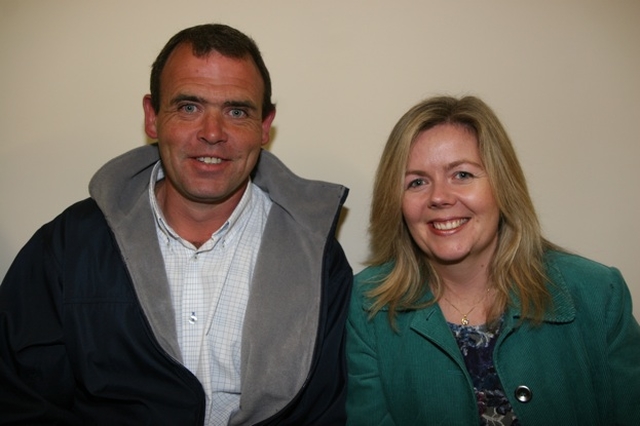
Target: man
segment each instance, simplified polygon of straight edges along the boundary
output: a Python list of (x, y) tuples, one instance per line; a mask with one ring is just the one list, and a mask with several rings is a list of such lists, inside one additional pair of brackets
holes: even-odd
[(0, 424), (147, 425), (295, 425), (344, 423), (345, 373), (344, 326), (353, 273), (333, 233), (348, 189), (337, 185), (300, 179), (262, 147), (267, 144), (274, 115), (269, 74), (253, 40), (225, 25), (203, 25), (181, 31), (170, 40), (155, 61), (151, 75), (151, 94), (143, 98), (146, 134), (159, 142), (124, 154), (103, 166), (90, 181), (90, 198), (72, 206), (36, 233), (15, 259), (0, 288)]

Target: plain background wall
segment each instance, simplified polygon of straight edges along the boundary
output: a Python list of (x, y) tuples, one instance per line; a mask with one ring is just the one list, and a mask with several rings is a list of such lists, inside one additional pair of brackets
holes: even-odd
[(95, 2), (80, 0), (0, 0), (0, 277), (4, 275), (16, 253), (37, 228), (73, 202), (87, 196), (87, 184), (94, 171), (110, 158), (147, 142), (143, 130), (142, 96), (147, 93), (150, 64), (169, 37), (184, 27), (207, 22), (227, 23), (256, 38), (272, 74), (277, 112), (272, 150), (294, 171), (306, 177), (340, 182), (351, 188), (340, 239), (355, 270), (361, 270), (368, 248), (366, 231), (373, 174), (386, 137), (399, 117), (422, 98), (436, 94), (478, 94), (496, 110), (515, 143), (547, 238), (581, 254), (621, 269), (633, 293), (636, 317), (640, 317), (640, 192), (638, 188), (640, 152), (640, 1), (557, 0), (515, 1), (444, 0), (386, 1), (223, 1), (114, 0)]

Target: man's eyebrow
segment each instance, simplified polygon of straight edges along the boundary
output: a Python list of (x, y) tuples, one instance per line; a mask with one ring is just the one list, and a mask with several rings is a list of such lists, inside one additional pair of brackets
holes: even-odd
[(253, 110), (257, 110), (257, 106), (253, 102), (249, 101), (231, 100), (223, 102), (223, 107), (239, 107)]
[[(205, 99), (195, 95), (182, 94), (178, 94), (171, 100), (170, 104), (175, 105), (184, 102), (190, 102), (202, 104), (210, 103)], [(239, 107), (253, 110), (257, 110), (258, 108), (254, 102), (246, 100), (227, 100), (221, 105), (224, 107)]]
[(170, 104), (173, 105), (184, 102), (206, 103), (205, 102), (203, 98), (193, 95), (182, 94), (178, 94), (173, 98), (171, 99)]

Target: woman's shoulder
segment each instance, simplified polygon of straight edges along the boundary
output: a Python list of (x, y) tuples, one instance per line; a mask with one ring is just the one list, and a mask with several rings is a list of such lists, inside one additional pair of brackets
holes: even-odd
[(590, 281), (608, 279), (619, 279), (620, 273), (615, 267), (605, 265), (597, 261), (575, 254), (553, 250), (547, 252), (545, 259), (552, 280), (557, 273), (562, 276), (565, 280), (576, 281)]
[(383, 264), (377, 265), (368, 266), (361, 271), (355, 275), (354, 282), (364, 285), (374, 286), (378, 284), (383, 281), (389, 274), (393, 268), (393, 262), (388, 262)]
[(597, 307), (602, 306), (602, 301), (609, 300), (624, 304), (629, 297), (629, 290), (620, 272), (617, 268), (574, 254), (556, 251), (549, 251), (546, 256), (547, 274), (552, 285), (550, 289), (555, 294), (556, 290), (564, 288), (571, 296), (574, 301), (583, 304), (593, 304)]
[(373, 302), (366, 294), (376, 287), (382, 284), (393, 268), (393, 262), (388, 262), (383, 264), (368, 266), (354, 276), (353, 293), (353, 298), (358, 304), (368, 306)]

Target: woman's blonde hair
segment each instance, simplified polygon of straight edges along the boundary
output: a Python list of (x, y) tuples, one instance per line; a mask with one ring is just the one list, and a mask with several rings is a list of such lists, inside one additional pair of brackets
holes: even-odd
[(392, 130), (385, 147), (376, 173), (370, 217), (371, 256), (368, 263), (373, 266), (393, 262), (392, 272), (377, 281), (377, 285), (367, 295), (373, 300), (371, 316), (386, 306), (392, 323), (397, 312), (419, 308), (427, 289), (426, 282), (434, 295), (433, 303), (443, 296), (443, 286), (440, 278), (411, 237), (402, 215), (403, 182), (411, 146), (420, 133), (441, 124), (461, 125), (469, 129), (476, 135), (480, 152), (500, 213), (500, 220), (497, 249), (489, 269), (489, 280), (496, 289), (495, 303), (488, 314), (488, 321), (493, 321), (503, 313), (513, 294), (518, 297), (522, 305), (522, 318), (531, 318), (536, 322), (540, 321), (550, 301), (543, 261), (544, 250), (554, 246), (543, 238), (533, 204), (528, 191), (524, 175), (509, 137), (492, 109), (477, 97), (468, 96), (458, 99), (447, 95), (424, 100), (405, 113)]

